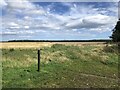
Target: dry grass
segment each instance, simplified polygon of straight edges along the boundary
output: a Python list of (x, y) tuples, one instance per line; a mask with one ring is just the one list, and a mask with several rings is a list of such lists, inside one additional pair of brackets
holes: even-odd
[(100, 45), (106, 45), (104, 43), (106, 42), (0, 42), (0, 49), (4, 49), (17, 48), (24, 48), (22, 49), (27, 48), (36, 48), (47, 47), (45, 46), (49, 47), (53, 45), (54, 44), (63, 44), (68, 45), (81, 46), (91, 45), (95, 45), (100, 46), (98, 45), (102, 46)]
[(3, 42), (5, 43), (0, 43), (0, 49), (3, 48), (3, 49), (16, 48), (39, 48), (47, 46), (48, 47), (52, 45), (52, 43), (46, 42)]

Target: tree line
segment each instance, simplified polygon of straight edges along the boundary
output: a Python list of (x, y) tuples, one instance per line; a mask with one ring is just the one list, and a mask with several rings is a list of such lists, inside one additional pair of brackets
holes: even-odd
[(11, 40), (7, 42), (111, 42), (111, 40), (109, 39), (101, 39), (99, 40)]

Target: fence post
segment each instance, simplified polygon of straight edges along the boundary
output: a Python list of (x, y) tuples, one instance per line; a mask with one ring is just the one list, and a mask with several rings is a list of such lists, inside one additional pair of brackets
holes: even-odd
[(37, 70), (39, 73), (40, 69), (40, 49), (38, 49), (38, 70)]

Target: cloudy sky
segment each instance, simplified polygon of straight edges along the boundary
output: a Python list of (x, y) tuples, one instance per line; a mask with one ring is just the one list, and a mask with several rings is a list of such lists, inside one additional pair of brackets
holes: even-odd
[(11, 2), (8, 0), (0, 0), (0, 9), (1, 11), (0, 18), (2, 21), (0, 24), (3, 27), (0, 27), (0, 35), (2, 35), (2, 41), (9, 40), (27, 39), (32, 40), (71, 40), (100, 39), (108, 39), (112, 32), (112, 30), (116, 24), (116, 23), (118, 19), (118, 3), (116, 2), (32, 2), (25, 0), (15, 0), (15, 2)]

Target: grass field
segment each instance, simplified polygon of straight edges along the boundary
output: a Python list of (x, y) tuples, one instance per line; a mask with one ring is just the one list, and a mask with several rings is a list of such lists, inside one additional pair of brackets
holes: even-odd
[[(74, 43), (40, 43), (32, 43), (32, 42), (28, 44), (22, 43), (2, 43), (3, 45), (1, 49), (2, 51), (2, 83), (3, 87), (12, 88), (66, 88), (64, 87), (73, 88), (85, 88), (89, 87), (98, 88), (105, 88), (118, 87), (118, 57), (117, 46), (113, 45), (109, 45), (107, 46), (103, 43)], [(37, 71), (37, 49), (41, 47), (41, 61), (40, 72)]]

